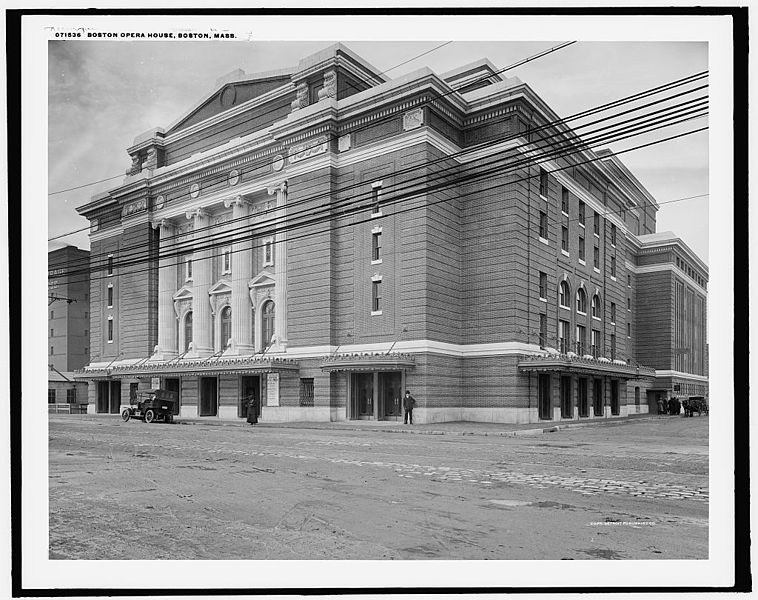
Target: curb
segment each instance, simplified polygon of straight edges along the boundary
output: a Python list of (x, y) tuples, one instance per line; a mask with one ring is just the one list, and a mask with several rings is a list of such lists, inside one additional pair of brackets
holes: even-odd
[[(303, 429), (327, 431), (353, 431), (426, 435), (443, 435), (509, 437), (536, 436), (575, 428), (620, 426), (638, 422), (658, 420), (667, 417), (664, 415), (653, 415), (646, 417), (635, 417), (612, 421), (592, 421), (571, 423), (528, 429), (504, 431), (464, 431), (430, 430), (399, 428), (337, 426), (339, 427), (321, 427), (304, 424), (296, 426), (292, 426), (279, 423), (258, 423), (264, 429)], [(221, 426), (232, 427), (246, 427), (247, 423), (202, 421), (175, 419), (173, 423), (181, 425)]]

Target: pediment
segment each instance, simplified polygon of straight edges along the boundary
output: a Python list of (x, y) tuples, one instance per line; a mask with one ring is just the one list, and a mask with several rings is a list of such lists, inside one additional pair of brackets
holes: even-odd
[(190, 300), (194, 297), (191, 289), (184, 285), (181, 289), (176, 292), (173, 296), (173, 301), (184, 300), (189, 299)]
[(249, 283), (250, 288), (258, 287), (273, 286), (275, 282), (273, 274), (268, 271), (264, 270), (254, 277)]
[(218, 281), (215, 285), (210, 288), (208, 293), (211, 295), (227, 293), (231, 293), (232, 289), (230, 284), (227, 280), (223, 279)]
[(226, 83), (219, 87), (181, 118), (168, 130), (167, 134), (173, 133), (191, 126), (269, 92), (290, 82), (290, 75), (281, 75), (273, 77)]

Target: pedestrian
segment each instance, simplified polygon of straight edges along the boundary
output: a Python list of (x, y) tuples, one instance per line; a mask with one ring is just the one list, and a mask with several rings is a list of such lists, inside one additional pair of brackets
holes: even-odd
[(416, 402), (409, 390), (407, 390), (403, 399), (404, 417), (404, 424), (413, 424), (412, 418), (412, 414), (413, 408)]
[(250, 400), (247, 406), (247, 423), (253, 425), (257, 424), (258, 420), (257, 416), (258, 406), (255, 396), (251, 396)]

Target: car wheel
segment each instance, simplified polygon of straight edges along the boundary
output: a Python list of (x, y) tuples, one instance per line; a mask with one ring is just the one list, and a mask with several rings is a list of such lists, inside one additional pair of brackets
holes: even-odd
[(129, 409), (124, 409), (121, 414), (121, 416), (124, 422), (125, 422), (129, 421), (131, 416), (130, 411)]
[(155, 414), (153, 410), (152, 409), (148, 409), (145, 413), (145, 422), (148, 423), (152, 423), (155, 419)]

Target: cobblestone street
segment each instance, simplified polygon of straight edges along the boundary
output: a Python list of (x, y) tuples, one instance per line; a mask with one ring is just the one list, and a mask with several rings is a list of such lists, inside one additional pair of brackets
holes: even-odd
[(150, 556), (169, 559), (474, 559), (707, 558), (708, 546), (708, 418), (660, 418), (613, 426), (592, 426), (527, 437), (468, 435), (408, 435), (369, 429), (350, 430), (264, 426), (260, 427), (125, 423), (114, 417), (50, 416), (50, 557), (74, 559), (126, 559)]

